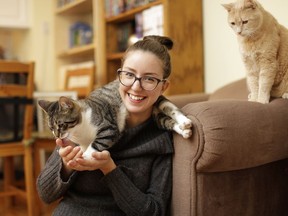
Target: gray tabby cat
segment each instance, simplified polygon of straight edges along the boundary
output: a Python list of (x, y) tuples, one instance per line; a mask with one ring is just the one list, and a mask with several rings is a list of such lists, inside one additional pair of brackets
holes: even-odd
[[(96, 150), (101, 151), (109, 148), (120, 139), (121, 133), (125, 128), (125, 122), (128, 114), (118, 91), (119, 85), (119, 81), (117, 80), (110, 83), (101, 88), (94, 90), (87, 98), (79, 100), (75, 100), (65, 97), (60, 97), (58, 101), (51, 102), (44, 100), (40, 100), (38, 103), (41, 108), (47, 113), (49, 127), (56, 138), (67, 139), (79, 144), (84, 153), (84, 157), (89, 158), (92, 152)], [(179, 109), (163, 96), (160, 96), (158, 100), (154, 106), (153, 115), (160, 128), (170, 130), (174, 130), (185, 138), (191, 137), (192, 131), (192, 123)]]
[(226, 4), (223, 5), (228, 12), (228, 23), (237, 35), (241, 55), (245, 65), (247, 73), (247, 82), (250, 90), (249, 101), (256, 101), (264, 104), (269, 103), (270, 96), (288, 98), (287, 89), (288, 91), (288, 31), (284, 26), (280, 25), (274, 17), (268, 12), (255, 0), (239, 0), (234, 3)]

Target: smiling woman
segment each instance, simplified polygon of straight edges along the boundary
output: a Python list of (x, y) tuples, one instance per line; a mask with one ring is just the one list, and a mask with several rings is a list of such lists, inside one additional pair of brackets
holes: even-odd
[[(56, 140), (57, 146), (38, 178), (37, 185), (39, 194), (43, 201), (50, 203), (62, 197), (61, 201), (54, 211), (54, 215), (112, 215), (145, 215), (167, 215), (172, 187), (172, 170), (171, 166), (173, 151), (172, 137), (170, 132), (159, 128), (170, 129), (178, 128), (182, 135), (191, 135), (191, 121), (184, 116), (174, 105), (161, 95), (169, 85), (168, 81), (163, 82), (170, 75), (170, 58), (166, 44), (173, 44), (169, 38), (152, 36), (137, 42), (126, 52), (119, 75), (120, 82), (117, 80), (101, 88), (94, 91), (84, 100), (74, 101), (63, 98), (56, 102), (41, 102), (44, 110), (50, 115), (49, 122), (50, 126), (61, 139)], [(153, 107), (168, 111), (162, 114), (155, 112), (156, 116), (153, 116)], [(82, 138), (84, 134), (94, 137), (94, 140), (87, 142)]]

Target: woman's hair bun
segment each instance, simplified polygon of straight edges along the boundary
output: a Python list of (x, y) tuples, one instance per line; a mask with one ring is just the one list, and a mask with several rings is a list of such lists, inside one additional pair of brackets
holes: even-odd
[(169, 50), (171, 50), (173, 47), (173, 42), (169, 37), (154, 35), (148, 35), (150, 36), (146, 36), (142, 39), (145, 40), (153, 40), (158, 42), (163, 45)]

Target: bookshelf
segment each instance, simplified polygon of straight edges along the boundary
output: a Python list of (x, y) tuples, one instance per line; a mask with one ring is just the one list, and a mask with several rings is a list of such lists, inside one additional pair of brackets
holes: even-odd
[(106, 65), (107, 82), (114, 79), (116, 74), (116, 70), (120, 67), (122, 58), (124, 53), (119, 51), (117, 41), (117, 31), (122, 28), (123, 23), (131, 22), (135, 24), (135, 15), (153, 7), (159, 5), (163, 5), (163, 34), (172, 38), (174, 42), (174, 46), (171, 51), (172, 65), (172, 73), (170, 77), (171, 84), (167, 92), (168, 95), (200, 92), (204, 92), (203, 61), (202, 16), (202, 0), (155, 0), (144, 5), (138, 6), (123, 12), (116, 15), (108, 16), (106, 8), (105, 21), (105, 34), (102, 43), (106, 44), (106, 48), (102, 50), (102, 55), (107, 56), (103, 65)]
[[(102, 49), (103, 45), (101, 42), (102, 35), (96, 33), (103, 31), (103, 26), (104, 22), (102, 17), (104, 17), (103, 13), (104, 11), (103, 0), (93, 0), (54, 0), (55, 4), (55, 18), (54, 22), (55, 26), (55, 69), (56, 73), (63, 73), (62, 67), (72, 65), (83, 64), (83, 62), (94, 62), (95, 66), (95, 86), (101, 86), (108, 82), (107, 81), (105, 71), (98, 62), (100, 61), (104, 62), (101, 58), (101, 56), (97, 58), (98, 49)], [(71, 37), (71, 27), (76, 23), (83, 23), (91, 27), (91, 39), (83, 43), (84, 39), (78, 38), (80, 33), (74, 37)], [(58, 86), (60, 89), (64, 82), (63, 78), (63, 74), (57, 74), (58, 80)], [(73, 44), (72, 40), (81, 41), (79, 44)]]
[[(55, 0), (55, 57), (56, 73), (60, 73), (60, 68), (66, 65), (82, 63), (88, 61), (94, 61), (95, 65), (95, 86), (99, 87), (115, 79), (116, 71), (120, 66), (123, 55), (123, 50), (118, 49), (119, 45), (117, 32), (123, 28), (123, 24), (127, 23), (131, 23), (131, 28), (135, 29), (135, 16), (154, 7), (163, 6), (162, 18), (163, 20), (163, 34), (172, 38), (174, 42), (174, 46), (171, 51), (172, 65), (172, 73), (170, 77), (171, 84), (166, 94), (176, 94), (200, 92), (204, 92), (203, 69), (203, 52), (202, 29), (202, 0), (161, 0), (147, 1), (148, 3), (124, 11), (116, 15), (108, 16), (106, 10), (107, 0)], [(79, 46), (69, 47), (69, 27), (77, 21), (88, 23), (92, 28), (93, 42)], [(64, 5), (58, 6), (59, 1), (67, 1)], [(58, 83), (64, 83), (60, 78)], [(132, 30), (129, 34), (135, 33)]]

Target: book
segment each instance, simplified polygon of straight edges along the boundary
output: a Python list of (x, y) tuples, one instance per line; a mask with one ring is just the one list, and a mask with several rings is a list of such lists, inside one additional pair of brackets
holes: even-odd
[(164, 31), (163, 30), (163, 5), (157, 5), (145, 10), (142, 12), (143, 20), (143, 36), (152, 35), (163, 35)]

